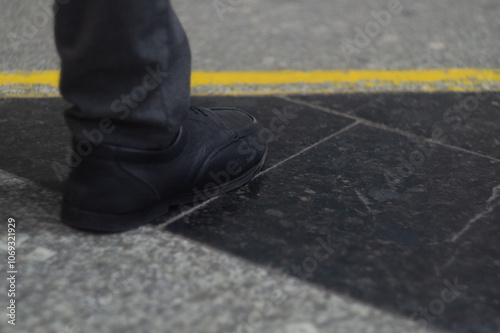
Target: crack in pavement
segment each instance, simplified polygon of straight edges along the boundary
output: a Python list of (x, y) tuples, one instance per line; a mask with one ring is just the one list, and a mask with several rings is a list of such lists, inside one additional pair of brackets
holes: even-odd
[(483, 211), (477, 214), (471, 219), (467, 223), (461, 230), (451, 237), (450, 242), (454, 243), (466, 232), (471, 228), (471, 226), (481, 219), (485, 216), (492, 212), (494, 208), (500, 204), (500, 200), (494, 204), (495, 199), (500, 198), (500, 185), (498, 185), (492, 189), (492, 194), (486, 202), (486, 209)]

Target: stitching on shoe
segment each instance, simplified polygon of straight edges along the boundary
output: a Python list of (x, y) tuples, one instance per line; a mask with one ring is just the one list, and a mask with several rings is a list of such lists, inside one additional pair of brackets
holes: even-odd
[(206, 167), (213, 158), (216, 155), (223, 150), (241, 139), (237, 138), (234, 138), (233, 136), (233, 140), (224, 146), (217, 150), (213, 152), (206, 158), (201, 166), (198, 170), (194, 179), (194, 183), (197, 183), (200, 177), (203, 173), (202, 171), (206, 169)]

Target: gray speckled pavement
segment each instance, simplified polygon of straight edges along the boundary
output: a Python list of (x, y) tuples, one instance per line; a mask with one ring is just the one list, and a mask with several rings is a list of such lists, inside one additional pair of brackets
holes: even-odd
[[(356, 35), (356, 27), (363, 30), (367, 23), (374, 20), (371, 11), (386, 10), (391, 0), (334, 1), (328, 0), (294, 1), (284, 0), (202, 0), (173, 0), (173, 4), (189, 36), (193, 52), (193, 70), (220, 70), (295, 69), (300, 70), (323, 69), (354, 69), (358, 68), (377, 69), (474, 67), (481, 68), (500, 68), (500, 39), (497, 34), (500, 29), (500, 4), (495, 0), (481, 0), (472, 2), (467, 0), (420, 1), (410, 0), (401, 0), (402, 12), (390, 18), (387, 23), (360, 51), (351, 57), (346, 57), (341, 47), (342, 42), (353, 41)], [(0, 44), (0, 70), (59, 69), (58, 62), (52, 37), (52, 24), (50, 20), (42, 20), (46, 10), (44, 4), (51, 0), (0, 0), (0, 30), (3, 38)], [(18, 44), (9, 42), (9, 32), (23, 37), (23, 28), (28, 39)], [(29, 22), (34, 23), (37, 19), (41, 22), (33, 29), (29, 30)]]

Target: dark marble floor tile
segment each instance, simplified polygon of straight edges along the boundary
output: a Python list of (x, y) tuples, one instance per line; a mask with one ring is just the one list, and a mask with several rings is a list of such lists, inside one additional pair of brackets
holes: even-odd
[(337, 111), (357, 116), (429, 138), (433, 137), (433, 132), (437, 127), (444, 133), (440, 140), (441, 141), (500, 159), (500, 92), (485, 92), (480, 94), (470, 93), (391, 93), (369, 94), (342, 94), (295, 96), (293, 97), (317, 105), (333, 109)]
[(54, 163), (67, 166), (66, 157), (70, 148), (70, 134), (65, 124), (62, 112), (70, 105), (60, 98), (33, 98), (21, 99), (15, 98), (13, 99), (0, 99), (0, 169), (27, 178), (47, 187), (55, 189), (61, 189), (63, 184), (58, 178), (54, 169)]
[[(359, 125), (270, 171), (239, 190), (226, 195), (188, 216), (166, 227), (167, 231), (174, 232), (261, 264), (291, 271), (294, 276), (326, 287), (412, 318), (421, 325), (427, 324), (463, 332), (491, 332), (499, 324), (495, 321), (500, 315), (500, 223), (500, 164), (474, 155), (467, 155), (438, 146), (430, 155), (418, 154), (414, 143), (398, 135)], [(422, 156), (419, 162), (409, 166), (397, 159), (402, 156), (407, 159), (410, 154)]]
[[(486, 332), (500, 330), (500, 267), (500, 164), (484, 158), (435, 146), (421, 145), (404, 137), (360, 125), (310, 150), (166, 228), (175, 232), (264, 265), (289, 268), (295, 276), (397, 312), (413, 318), (419, 322), (463, 332)], [(69, 135), (61, 113), (68, 105), (60, 99), (0, 99), (0, 168), (58, 190), (62, 186), (53, 169), (53, 162), (64, 163), (68, 149)], [(271, 97), (193, 97), (193, 104), (210, 106), (235, 105), (254, 113), (276, 140), (270, 144), (269, 166), (305, 148), (351, 123), (348, 119)], [(387, 94), (374, 95), (307, 96), (309, 101), (331, 107), (427, 136), (440, 121), (446, 108), (467, 95), (451, 94), (410, 94), (406, 97)], [(498, 95), (484, 101), (491, 104), (473, 113), (456, 129), (439, 125), (448, 136), (466, 148), (492, 154), (499, 122), (493, 123)], [(445, 291), (449, 283), (458, 285), (455, 295)], [(419, 314), (429, 307), (440, 314)], [(274, 119), (284, 119), (288, 124), (282, 128)], [(483, 116), (491, 120), (483, 123), (476, 120)], [(408, 106), (397, 109), (398, 102)]]
[[(25, 177), (50, 188), (61, 190), (63, 185), (57, 175), (67, 165), (66, 158), (69, 153), (70, 133), (65, 125), (62, 113), (69, 105), (60, 98), (38, 98), (36, 99), (0, 99), (0, 140), (2, 144), (0, 148), (0, 169)], [(250, 112), (255, 115), (265, 128), (260, 137), (263, 141), (272, 140), (269, 149), (268, 167), (329, 135), (351, 123), (351, 120), (333, 115), (272, 97), (193, 97), (192, 102), (197, 105), (216, 106), (237, 106)]]

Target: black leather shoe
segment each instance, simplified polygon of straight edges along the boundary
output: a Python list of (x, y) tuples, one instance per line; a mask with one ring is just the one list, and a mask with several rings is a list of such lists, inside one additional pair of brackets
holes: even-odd
[(242, 110), (230, 108), (200, 108), (192, 107), (174, 142), (164, 150), (141, 150), (103, 144), (96, 147), (70, 175), (66, 185), (61, 214), (63, 223), (86, 230), (112, 232), (128, 230), (145, 224), (167, 212), (169, 206), (183, 204), (197, 204), (207, 199), (232, 190), (251, 180), (263, 167), (267, 153), (267, 145), (259, 140), (258, 134), (261, 127), (254, 117)]

